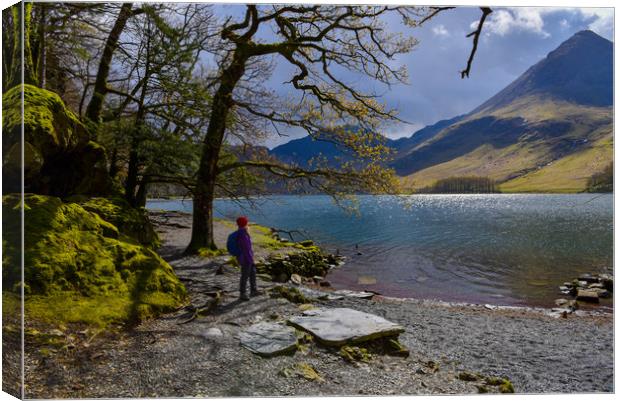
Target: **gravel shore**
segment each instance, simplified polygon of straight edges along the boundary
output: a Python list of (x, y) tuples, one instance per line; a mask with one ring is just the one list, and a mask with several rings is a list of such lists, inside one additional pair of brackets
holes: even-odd
[[(103, 335), (84, 343), (77, 341), (75, 347), (52, 356), (42, 356), (34, 350), (26, 350), (26, 398), (162, 397), (277, 396), (432, 394), (464, 394), (496, 389), (480, 381), (463, 381), (456, 377), (463, 371), (509, 378), (517, 393), (613, 392), (613, 318), (611, 314), (553, 317), (543, 311), (526, 309), (498, 309), (472, 305), (456, 305), (416, 300), (401, 300), (376, 296), (369, 300), (347, 298), (336, 301), (317, 301), (314, 305), (328, 307), (346, 307), (378, 315), (403, 326), (405, 330), (399, 339), (412, 353), (406, 358), (377, 354), (367, 363), (350, 364), (334, 350), (313, 343), (292, 355), (264, 358), (253, 354), (239, 345), (239, 333), (253, 323), (260, 321), (279, 321), (301, 312), (296, 304), (262, 295), (244, 303), (237, 301), (238, 270), (225, 264), (226, 256), (208, 260), (198, 257), (182, 257), (181, 252), (189, 240), (191, 217), (178, 213), (152, 213), (152, 218), (163, 240), (162, 256), (168, 260), (188, 289), (193, 306), (203, 304), (208, 298), (207, 292), (218, 289), (224, 292), (222, 303), (214, 311), (185, 324), (187, 309), (142, 324), (128, 332)], [(321, 376), (317, 380), (281, 375), (282, 370), (300, 362), (307, 363)], [(218, 224), (216, 243), (223, 247), (228, 229)], [(274, 284), (259, 280), (259, 285), (264, 291)], [(223, 274), (215, 274), (223, 266)]]

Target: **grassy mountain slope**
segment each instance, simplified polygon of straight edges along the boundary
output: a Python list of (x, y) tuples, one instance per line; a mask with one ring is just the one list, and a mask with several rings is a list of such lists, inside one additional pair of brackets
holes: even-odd
[(488, 176), (502, 183), (501, 190), (513, 192), (578, 192), (584, 190), (589, 176), (600, 171), (613, 160), (612, 58), (612, 43), (589, 31), (583, 31), (576, 34), (496, 95), (470, 113), (399, 156), (392, 165), (402, 177), (403, 188), (411, 190), (430, 185), (439, 179), (455, 176)]

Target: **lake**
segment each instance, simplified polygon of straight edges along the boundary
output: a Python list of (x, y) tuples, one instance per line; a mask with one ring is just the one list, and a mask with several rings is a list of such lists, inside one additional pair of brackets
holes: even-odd
[[(552, 306), (555, 298), (560, 298), (558, 286), (584, 272), (599, 272), (613, 262), (613, 196), (596, 194), (555, 195), (543, 194), (512, 194), (467, 195), (359, 196), (358, 214), (351, 214), (339, 207), (327, 196), (276, 196), (254, 199), (255, 209), (250, 209), (248, 203), (239, 205), (229, 200), (216, 200), (216, 216), (233, 219), (242, 213), (258, 224), (289, 230), (298, 230), (328, 249), (348, 257), (345, 265), (331, 271), (327, 278), (335, 288), (368, 289), (392, 296), (494, 304)], [(152, 201), (147, 202), (147, 208), (192, 212), (192, 201)], [(297, 234), (295, 240), (304, 239)]]

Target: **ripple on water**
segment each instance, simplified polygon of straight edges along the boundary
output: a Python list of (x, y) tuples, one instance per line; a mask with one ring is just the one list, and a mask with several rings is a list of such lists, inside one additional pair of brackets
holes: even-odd
[[(512, 195), (495, 194), (491, 195), (443, 195), (359, 196), (359, 216), (351, 215), (340, 209), (326, 196), (280, 196), (261, 198), (258, 210), (252, 211), (226, 200), (217, 200), (215, 205), (217, 217), (233, 218), (240, 214), (246, 214), (256, 223), (291, 230), (302, 230), (322, 245), (350, 256), (349, 263), (330, 279), (334, 285), (349, 285), (357, 282), (357, 275), (375, 276), (378, 282), (372, 288), (384, 288), (392, 294), (480, 302), (497, 302), (498, 296), (504, 303), (550, 305), (557, 296), (557, 286), (581, 273), (597, 270), (612, 263), (613, 248), (613, 197), (588, 194), (566, 195), (519, 194)], [(147, 207), (169, 210), (191, 211), (191, 201), (148, 202)], [(344, 279), (348, 273), (352, 279)]]

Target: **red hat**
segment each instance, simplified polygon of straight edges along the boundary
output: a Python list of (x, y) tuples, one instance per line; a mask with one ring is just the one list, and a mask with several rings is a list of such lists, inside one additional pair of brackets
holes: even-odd
[(241, 216), (237, 218), (236, 222), (238, 226), (238, 227), (242, 228), (248, 225), (248, 218), (244, 216)]

